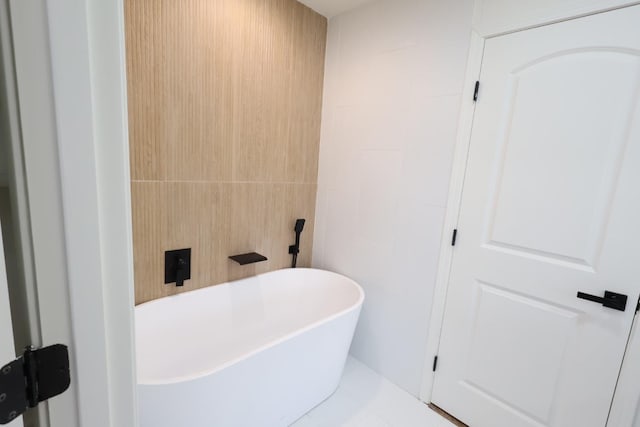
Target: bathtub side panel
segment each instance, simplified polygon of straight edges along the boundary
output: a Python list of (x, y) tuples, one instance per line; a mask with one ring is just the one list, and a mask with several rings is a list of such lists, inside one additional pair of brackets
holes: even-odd
[(138, 385), (141, 427), (168, 427), (185, 426), (284, 427), (290, 424), (331, 395), (338, 386), (360, 311), (359, 306), (339, 317), (252, 356), (210, 376), (186, 382), (163, 385)]

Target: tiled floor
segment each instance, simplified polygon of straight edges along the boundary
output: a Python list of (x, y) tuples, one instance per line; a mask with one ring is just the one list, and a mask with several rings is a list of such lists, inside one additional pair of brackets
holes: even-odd
[(350, 357), (347, 361), (343, 378), (337, 391), (328, 399), (295, 423), (291, 427), (452, 427), (453, 425), (418, 400), (379, 375), (354, 358)]

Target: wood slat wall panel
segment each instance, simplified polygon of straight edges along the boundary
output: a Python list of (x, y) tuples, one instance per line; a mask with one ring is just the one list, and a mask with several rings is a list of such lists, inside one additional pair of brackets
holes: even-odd
[[(299, 266), (310, 265), (314, 217), (327, 24), (326, 19), (294, 0), (125, 0), (125, 8), (136, 292), (136, 303), (289, 266), (291, 259), (286, 250), (293, 240), (293, 225), (296, 218), (307, 218)], [(163, 285), (164, 250), (192, 247), (192, 279), (181, 289)], [(269, 257), (269, 262), (241, 267), (228, 260), (226, 256), (255, 250)]]

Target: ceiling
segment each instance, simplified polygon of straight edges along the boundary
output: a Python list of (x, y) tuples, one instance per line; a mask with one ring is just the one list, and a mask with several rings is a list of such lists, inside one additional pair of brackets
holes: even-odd
[(340, 14), (368, 2), (373, 0), (297, 0), (329, 18)]

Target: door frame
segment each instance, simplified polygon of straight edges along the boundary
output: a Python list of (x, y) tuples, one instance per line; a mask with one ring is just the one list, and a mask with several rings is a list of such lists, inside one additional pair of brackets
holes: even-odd
[[(439, 348), (451, 267), (453, 257), (452, 234), (457, 227), (460, 209), (470, 143), (476, 104), (473, 100), (475, 89), (475, 82), (479, 80), (486, 38), (482, 37), (475, 29), (472, 30), (460, 111), (449, 189), (442, 235), (432, 309), (428, 326), (427, 341), (420, 398), (424, 403), (430, 403), (435, 375), (433, 367)], [(478, 95), (481, 96), (481, 88)]]
[[(620, 1), (618, 5), (613, 4), (608, 7), (590, 5), (593, 10), (577, 10), (565, 15), (549, 14), (540, 18), (532, 16), (530, 20), (520, 20), (521, 24), (505, 25), (504, 19), (494, 28), (484, 26), (482, 19), (482, 9), (487, 0), (475, 0), (474, 18), (463, 91), (462, 95), (463, 99), (461, 107), (444, 223), (432, 310), (429, 322), (420, 398), (425, 403), (431, 402), (435, 373), (433, 369), (434, 359), (438, 354), (454, 249), (451, 243), (452, 231), (457, 228), (461, 205), (476, 104), (473, 100), (475, 85), (480, 76), (485, 43), (490, 38), (542, 26), (617, 9), (639, 5), (638, 1), (630, 2)], [(613, 401), (608, 425), (612, 427), (631, 425), (635, 415), (636, 405), (640, 408), (640, 383), (636, 380), (640, 374), (640, 324), (636, 316), (630, 337)], [(480, 84), (479, 99), (482, 100), (482, 84)], [(509, 26), (508, 32), (503, 30)]]
[[(0, 218), (0, 365), (12, 359), (14, 355), (14, 335), (9, 300), (8, 283), (6, 271), (2, 230), (2, 221)], [(8, 424), (11, 427), (24, 427), (22, 418), (19, 417)], [(3, 347), (8, 344), (9, 349)]]
[(67, 344), (71, 348), (72, 384), (70, 391), (42, 406), (43, 425), (78, 427), (84, 425), (99, 427), (137, 426), (134, 327), (133, 253), (132, 244), (123, 1), (95, 0), (3, 0), (10, 13), (13, 60), (15, 137), (12, 145), (21, 153), (13, 158), (16, 179), (24, 181), (27, 195), (21, 215), (29, 219), (30, 232), (21, 237), (30, 240), (35, 278), (33, 293), (27, 288), (28, 298), (36, 310), (30, 317), (38, 326), (32, 337), (34, 345)]

